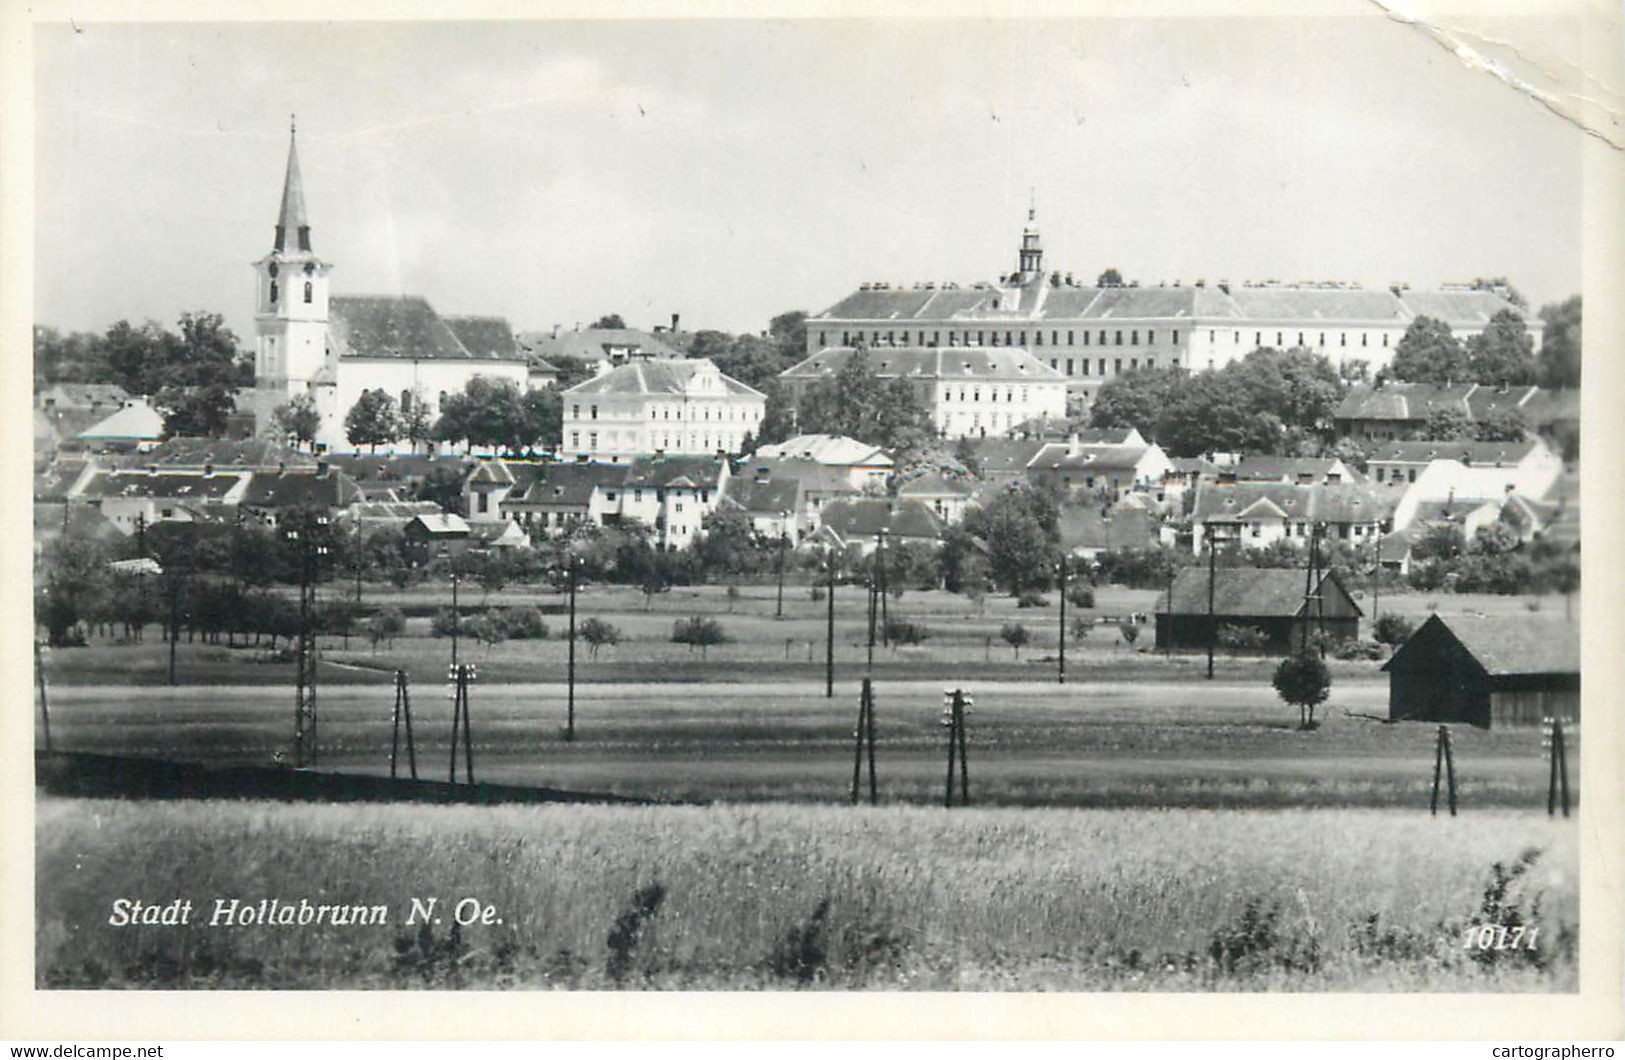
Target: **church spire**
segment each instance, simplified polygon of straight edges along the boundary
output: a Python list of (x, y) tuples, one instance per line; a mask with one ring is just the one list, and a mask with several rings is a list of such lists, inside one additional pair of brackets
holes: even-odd
[[(309, 222), (307, 218), (297, 153), (296, 134), (296, 119), (290, 118), (290, 144), (284, 186), (275, 236), (274, 250), (285, 251), (292, 249), (307, 253), (311, 251)], [(288, 241), (290, 234), (295, 240), (294, 248), (289, 248)]]
[(1019, 271), (1024, 282), (1040, 276), (1042, 272), (1042, 246), (1036, 219), (1036, 208), (1034, 192), (1030, 191), (1030, 195), (1027, 224), (1024, 229), (1019, 255)]

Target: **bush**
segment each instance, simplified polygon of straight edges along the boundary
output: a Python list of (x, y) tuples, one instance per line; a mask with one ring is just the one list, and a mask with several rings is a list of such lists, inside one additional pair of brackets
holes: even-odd
[(450, 607), (440, 607), (435, 613), (431, 620), (430, 628), (432, 637), (447, 637), (457, 633), (467, 633), (466, 620), (460, 624)]
[(701, 615), (696, 615), (675, 621), (671, 642), (686, 644), (692, 648), (697, 646), (702, 648), (728, 642), (728, 638), (722, 625), (714, 619)]
[(825, 600), (826, 596), (826, 590), (823, 586), (815, 585), (810, 588), (809, 593), (810, 597), (813, 602), (821, 602)]
[(1339, 642), (1332, 650), (1337, 658), (1343, 660), (1379, 660), (1385, 657), (1386, 649), (1381, 642), (1350, 639)]
[(1273, 675), (1272, 683), (1282, 699), (1300, 708), (1300, 729), (1315, 728), (1314, 709), (1328, 697), (1331, 683), (1331, 675), (1325, 663), (1315, 653), (1300, 653), (1283, 660)]
[(1268, 642), (1268, 635), (1262, 630), (1254, 626), (1227, 623), (1220, 625), (1216, 633), (1216, 641), (1230, 651), (1255, 650), (1263, 648)]
[(596, 659), (599, 649), (606, 646), (615, 646), (621, 641), (621, 632), (618, 627), (600, 618), (593, 617), (587, 619), (580, 627), (580, 635), (588, 644), (592, 658)]
[(1137, 639), (1139, 632), (1139, 627), (1135, 622), (1125, 619), (1119, 623), (1119, 630), (1124, 641), (1128, 644), (1132, 646)]
[(533, 606), (516, 606), (502, 609), (496, 613), (504, 636), (509, 639), (520, 640), (539, 640), (548, 638), (549, 630), (539, 609)]
[(1084, 584), (1074, 584), (1067, 589), (1067, 600), (1072, 606), (1082, 609), (1093, 609), (1096, 603), (1094, 587)]
[(930, 630), (921, 624), (897, 618), (889, 618), (884, 625), (885, 637), (891, 644), (910, 645), (918, 645), (930, 637)]
[(406, 625), (404, 614), (397, 608), (387, 606), (371, 616), (366, 623), (366, 634), (375, 649), (380, 642), (389, 642), (392, 646), (394, 638), (404, 632)]
[(1001, 638), (1012, 647), (1016, 658), (1019, 659), (1020, 649), (1030, 641), (1030, 634), (1024, 625), (1018, 622), (1003, 624), (1000, 633)]
[(1374, 625), (1373, 630), (1375, 640), (1383, 644), (1396, 646), (1405, 642), (1415, 632), (1414, 624), (1401, 615), (1391, 612), (1379, 616)]
[(1045, 607), (1049, 606), (1049, 601), (1044, 595), (1036, 591), (1029, 590), (1020, 594), (1017, 603), (1017, 608), (1024, 608)]
[(1071, 635), (1074, 640), (1080, 642), (1086, 639), (1091, 631), (1095, 628), (1096, 622), (1095, 618), (1088, 616), (1078, 616), (1073, 619), (1071, 625)]

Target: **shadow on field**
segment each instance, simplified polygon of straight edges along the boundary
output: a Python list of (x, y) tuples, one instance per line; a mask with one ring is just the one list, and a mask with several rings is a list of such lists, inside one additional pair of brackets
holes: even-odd
[(287, 768), (235, 766), (216, 767), (167, 760), (91, 754), (36, 751), (36, 784), (48, 794), (73, 797), (149, 799), (236, 799), (333, 802), (406, 802), (452, 804), (604, 803), (650, 805), (659, 800), (626, 796), (488, 783), (456, 784), (440, 781), (310, 771)]

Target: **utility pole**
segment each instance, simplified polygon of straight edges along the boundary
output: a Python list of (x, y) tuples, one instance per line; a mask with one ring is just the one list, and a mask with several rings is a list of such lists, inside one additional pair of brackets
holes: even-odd
[(888, 606), (889, 576), (886, 565), (888, 531), (883, 526), (878, 535), (877, 560), (876, 566), (878, 581), (878, 604), (881, 642), (885, 646), (890, 648), (889, 631), (889, 610)]
[(836, 585), (836, 564), (833, 546), (826, 546), (826, 564), (828, 576), (827, 599), (826, 666), (826, 698), (833, 698), (834, 678), (835, 595)]
[(43, 728), (44, 748), (48, 753), (53, 750), (49, 721), (49, 715), (47, 695), (47, 685), (43, 662), (44, 650), (37, 639), (34, 644), (34, 657), (40, 701), (41, 719)]
[(1060, 593), (1059, 616), (1059, 627), (1058, 684), (1064, 684), (1066, 680), (1066, 642), (1067, 634), (1066, 617), (1068, 570), (1067, 556), (1063, 553), (1058, 564), (1058, 577)]
[[(1218, 545), (1218, 535), (1214, 522), (1208, 521), (1207, 532), (1209, 555), (1209, 576), (1207, 610), (1207, 660), (1206, 679), (1212, 680), (1214, 676), (1214, 655), (1217, 633), (1215, 615), (1216, 560)], [(1170, 605), (1169, 623), (1171, 636), (1172, 632), (1173, 618)]]
[(458, 572), (454, 568), (451, 574), (452, 596), (451, 637), (451, 662), (453, 666), (457, 665), (460, 625), (460, 615), (458, 597), (458, 593), (460, 577)]
[(456, 783), (457, 755), (460, 723), (466, 767), (466, 782), (471, 785), (475, 783), (473, 764), (469, 693), (469, 685), (476, 679), (476, 667), (471, 664), (454, 664), (448, 668), (448, 678), (453, 682), (450, 696), (454, 702), (450, 759), (450, 782)]
[(354, 530), (353, 553), (354, 575), (354, 601), (358, 614), (362, 603), (362, 549), (361, 521), (359, 516), (355, 519)]
[(407, 671), (397, 670), (395, 676), (396, 692), (390, 760), (390, 777), (395, 778), (397, 774), (397, 759), (402, 725), (404, 721), (408, 759), (411, 779), (418, 780), (415, 752), (415, 745), (411, 715), (408, 678)]
[(780, 532), (778, 546), (777, 579), (777, 594), (775, 619), (783, 619), (784, 578), (785, 574), (785, 554), (787, 542), (787, 532), (786, 521), (789, 513), (784, 511), (781, 515)]
[(566, 742), (572, 742), (575, 736), (574, 714), (576, 661), (576, 612), (579, 556), (570, 555), (567, 561), (568, 567), (569, 615), (567, 677), (567, 723), (565, 737)]
[(313, 621), (316, 599), (317, 562), (331, 551), (320, 537), (329, 522), (325, 515), (318, 515), (286, 533), (288, 538), (298, 550), (300, 579), (300, 620), (296, 658), (296, 697), (294, 727), (294, 767), (300, 768), (317, 763), (317, 638)]

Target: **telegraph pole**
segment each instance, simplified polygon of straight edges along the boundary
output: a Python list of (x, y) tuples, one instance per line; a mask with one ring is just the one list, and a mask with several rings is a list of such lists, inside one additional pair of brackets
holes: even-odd
[(317, 562), (331, 550), (317, 536), (328, 525), (326, 515), (317, 515), (300, 527), (287, 531), (287, 537), (299, 551), (300, 591), (300, 622), (296, 658), (297, 667), (294, 730), (294, 767), (300, 768), (317, 763), (317, 639), (313, 621), (316, 599)]
[(569, 615), (567, 677), (567, 722), (565, 740), (571, 743), (574, 739), (574, 714), (576, 659), (576, 613), (579, 558), (571, 554), (568, 559)]
[[(1215, 525), (1210, 521), (1207, 525), (1207, 531), (1209, 551), (1209, 577), (1207, 606), (1208, 634), (1206, 679), (1212, 680), (1214, 676), (1214, 654), (1216, 642), (1215, 599), (1216, 561), (1218, 542), (1218, 536)], [(1170, 605), (1169, 627), (1172, 636), (1173, 618)]]
[(1059, 627), (1058, 684), (1064, 684), (1066, 680), (1066, 639), (1067, 635), (1066, 616), (1068, 568), (1067, 556), (1063, 553), (1058, 563), (1060, 596), (1059, 613)]
[(53, 751), (49, 720), (49, 716), (47, 696), (47, 684), (43, 661), (43, 648), (37, 639), (34, 644), (34, 657), (40, 701), (40, 707), (45, 751), (49, 752)]
[(458, 643), (460, 627), (460, 615), (458, 599), (458, 593), (460, 577), (454, 568), (451, 574), (452, 595), (451, 638), (451, 664), (456, 667), (458, 660)]
[(836, 567), (834, 549), (826, 546), (826, 563), (828, 574), (826, 654), (826, 698), (833, 698), (834, 678), (834, 650)]
[(785, 522), (788, 513), (781, 513), (781, 522), (778, 546), (777, 579), (777, 594), (775, 619), (783, 619), (784, 578), (785, 572), (785, 553), (787, 542), (787, 533)]

